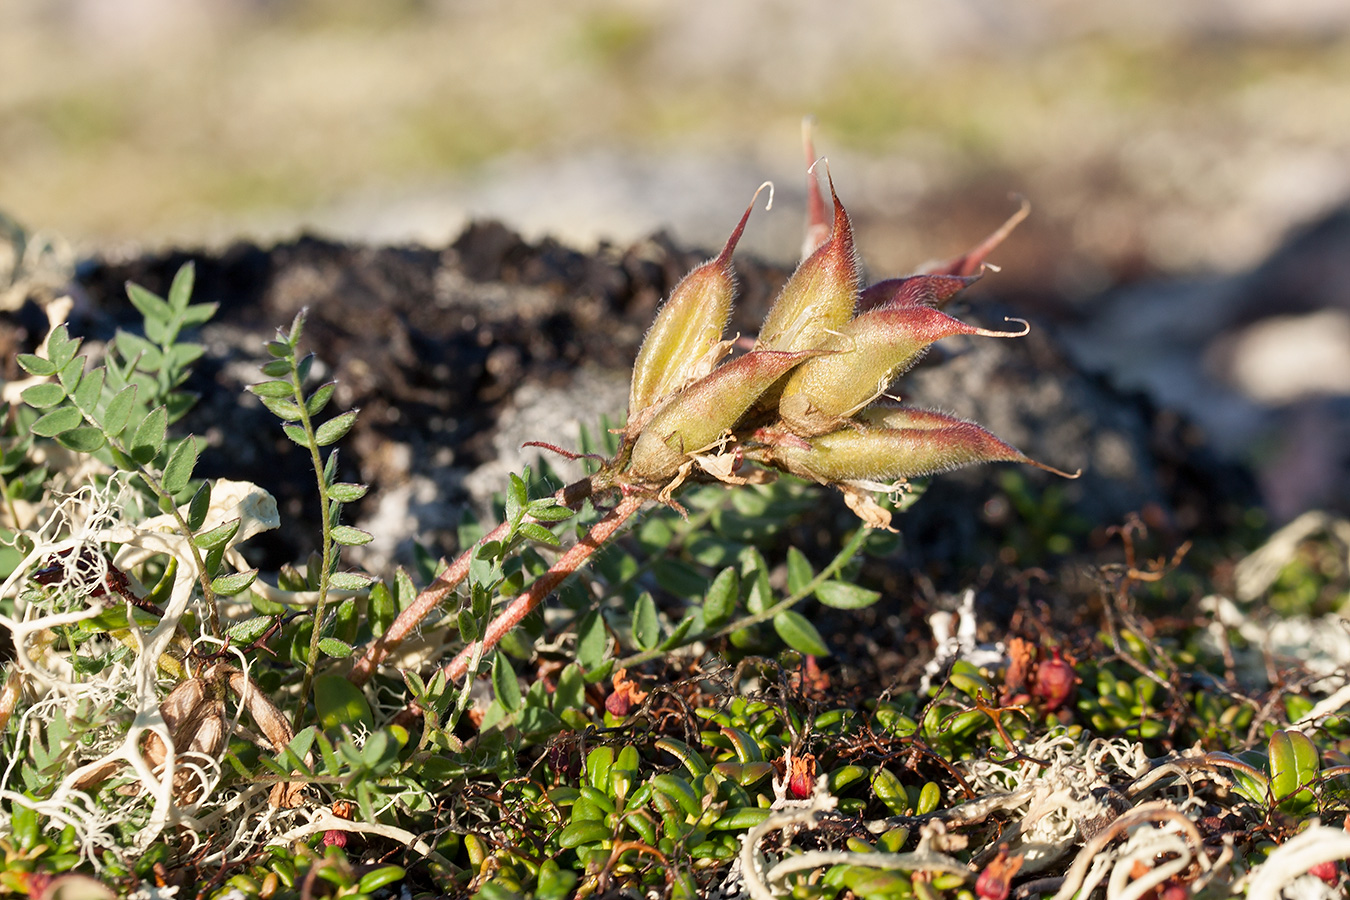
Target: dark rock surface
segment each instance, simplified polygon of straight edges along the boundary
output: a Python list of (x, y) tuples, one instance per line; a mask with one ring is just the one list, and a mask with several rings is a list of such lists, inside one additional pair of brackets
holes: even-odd
[[(175, 253), (123, 262), (91, 260), (77, 278), (89, 301), (76, 327), (97, 338), (139, 321), (122, 288), (128, 279), (162, 293), (183, 261), (197, 264), (196, 300), (220, 302), (220, 312), (201, 334), (208, 352), (192, 384), (203, 399), (182, 425), (210, 441), (198, 472), (256, 481), (276, 493), (285, 517), (316, 517), (309, 461), (282, 436), (275, 420), (241, 389), (259, 378), (264, 342), (304, 307), (310, 308), (304, 341), (319, 357), (318, 373), (338, 381), (337, 406), (361, 408), (358, 425), (342, 446), (343, 478), (370, 482), (371, 492), (351, 517), (378, 536), (364, 561), (375, 566), (406, 554), (411, 538), (448, 552), (463, 509), (501, 487), (521, 440), (536, 439), (576, 448), (578, 421), (595, 431), (602, 413), (619, 420), (626, 398), (628, 367), (662, 297), (701, 255), (682, 251), (660, 237), (586, 256), (554, 243), (527, 244), (502, 225), (479, 222), (446, 249), (349, 246), (306, 237), (268, 249), (241, 244), (214, 255)], [(944, 475), (899, 523), (906, 535), (904, 564), (941, 576), (1006, 544), (1007, 531), (1028, 528), (1026, 504), (1065, 504), (1087, 532), (1120, 523), (1132, 511), (1179, 533), (1221, 529), (1254, 495), (1240, 471), (1217, 464), (1177, 417), (1156, 412), (1141, 396), (1116, 393), (1100, 377), (1083, 374), (1060, 350), (1051, 330), (1036, 323), (1027, 339), (948, 342), (898, 384), (906, 403), (956, 412), (981, 422), (1035, 458), (1068, 469), (1083, 468), (1082, 479), (1068, 482), (1025, 467), (990, 466)], [(751, 335), (786, 272), (738, 257), (742, 293), (733, 329)], [(258, 564), (269, 567), (304, 557), (315, 529), (295, 524), (276, 533)], [(998, 278), (991, 276), (957, 314), (995, 329), (1007, 312), (990, 299)], [(828, 516), (848, 515), (834, 498), (821, 506)]]

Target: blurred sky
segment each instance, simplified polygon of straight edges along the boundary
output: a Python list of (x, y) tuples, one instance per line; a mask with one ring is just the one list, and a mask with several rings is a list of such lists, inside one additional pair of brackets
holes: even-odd
[(1133, 0), (1126, 4), (1067, 0), (574, 0), (0, 0), (0, 208), (29, 227), (61, 233), (85, 250), (292, 236), (303, 228), (351, 238), (443, 243), (472, 215), (496, 215), (534, 237), (549, 232), (581, 246), (605, 238), (626, 242), (665, 225), (683, 242), (716, 247), (763, 178), (780, 187), (774, 213), (756, 216), (744, 246), (773, 259), (791, 259), (801, 241), (801, 116), (818, 117), (817, 142), (859, 227), (864, 256), (879, 269), (897, 269), (962, 250), (1013, 210), (1012, 192), (1032, 200), (1032, 268), (1073, 294), (1137, 273), (1238, 270), (1263, 256), (1290, 227), (1345, 201), (1350, 189), (1350, 3), (1339, 0)]

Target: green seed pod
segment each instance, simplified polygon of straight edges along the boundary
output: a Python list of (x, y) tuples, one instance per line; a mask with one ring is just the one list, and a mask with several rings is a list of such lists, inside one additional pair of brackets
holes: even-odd
[(735, 424), (765, 391), (792, 368), (813, 355), (809, 352), (753, 351), (722, 366), (669, 399), (651, 419), (636, 440), (626, 474), (637, 482), (662, 483), (673, 478), (691, 454), (708, 448)]
[(978, 425), (938, 413), (922, 411), (893, 411), (891, 415), (900, 420), (910, 416), (918, 427), (846, 427), (807, 441), (777, 429), (760, 429), (754, 437), (764, 445), (746, 452), (747, 458), (779, 465), (792, 473), (824, 483), (866, 482), (883, 483), (982, 462), (1011, 461), (1029, 464), (1067, 477), (1076, 477), (1032, 460)]
[(995, 332), (969, 325), (922, 303), (896, 306), (889, 305), (858, 316), (827, 337), (823, 354), (805, 362), (790, 374), (783, 389), (778, 411), (786, 424), (801, 436), (811, 436), (838, 428), (842, 421), (881, 395), (898, 375), (918, 360), (935, 341), (960, 334), (1015, 338), (1027, 332)]
[(760, 331), (757, 349), (791, 351), (816, 349), (824, 343), (830, 333), (842, 327), (853, 315), (861, 278), (849, 217), (838, 199), (831, 180), (831, 191), (834, 204), (834, 223), (830, 238), (802, 262), (786, 284), (768, 313)]
[[(753, 200), (718, 256), (694, 269), (677, 284), (647, 333), (635, 362), (630, 390), (629, 413), (630, 428), (648, 410), (665, 397), (677, 391), (710, 372), (728, 348), (721, 340), (731, 309), (735, 287), (731, 258), (754, 206)], [(756, 199), (768, 182), (755, 193)]]

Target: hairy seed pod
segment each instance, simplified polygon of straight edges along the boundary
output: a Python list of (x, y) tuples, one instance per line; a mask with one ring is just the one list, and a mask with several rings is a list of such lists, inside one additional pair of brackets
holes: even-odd
[(931, 344), (942, 338), (960, 334), (1015, 338), (1027, 332), (995, 332), (968, 325), (930, 306), (916, 305), (886, 306), (858, 316), (829, 337), (823, 354), (802, 364), (788, 378), (781, 395), (779, 411), (785, 423), (805, 437), (838, 428), (841, 419), (850, 416), (883, 393), (897, 375), (918, 360)]
[(871, 285), (862, 290), (857, 305), (859, 314), (884, 306), (928, 305), (940, 307), (957, 293), (979, 280), (979, 276), (963, 276), (928, 274), (886, 279)]
[(813, 355), (808, 352), (753, 351), (723, 365), (670, 399), (658, 410), (636, 440), (626, 473), (629, 478), (640, 483), (662, 483), (673, 477), (691, 454), (706, 449), (733, 427), (763, 393), (792, 368)]
[[(647, 333), (634, 364), (628, 409), (630, 423), (662, 399), (707, 374), (729, 348), (721, 341), (734, 299), (735, 284), (731, 258), (755, 204), (753, 200), (717, 257), (695, 268), (677, 284)], [(768, 183), (755, 193), (755, 199)]]
[(807, 440), (770, 429), (762, 429), (755, 435), (764, 445), (746, 455), (758, 461), (765, 457), (794, 474), (824, 483), (859, 482), (885, 483), (983, 462), (1013, 461), (1027, 464), (1063, 475), (1060, 471), (1036, 462), (978, 425), (938, 413), (923, 414), (924, 427), (892, 428), (861, 425), (851, 426)]
[(757, 349), (788, 351), (811, 350), (821, 346), (830, 333), (843, 326), (853, 316), (861, 275), (849, 219), (830, 182), (834, 206), (834, 223), (830, 238), (801, 263), (784, 287), (768, 313), (760, 331)]

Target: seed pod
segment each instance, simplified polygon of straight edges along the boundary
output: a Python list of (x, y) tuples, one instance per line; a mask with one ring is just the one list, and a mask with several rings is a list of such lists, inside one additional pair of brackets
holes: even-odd
[(923, 267), (922, 272), (928, 274), (966, 276), (979, 272), (984, 265), (984, 261), (988, 255), (1002, 243), (1020, 222), (1027, 218), (1030, 212), (1030, 203), (1022, 198), (1019, 210), (1015, 213), (975, 248), (967, 253), (952, 259)]
[(931, 344), (944, 337), (962, 334), (1012, 338), (1027, 332), (995, 332), (969, 325), (927, 305), (915, 304), (880, 308), (854, 318), (828, 338), (823, 355), (804, 363), (791, 374), (783, 388), (779, 411), (785, 423), (804, 437), (838, 428), (842, 418), (850, 416), (884, 392), (897, 375), (918, 360)]
[(860, 271), (849, 218), (839, 201), (831, 180), (831, 191), (834, 204), (834, 223), (830, 238), (801, 263), (773, 304), (761, 328), (756, 349), (787, 351), (812, 350), (822, 345), (830, 332), (837, 330), (852, 318), (860, 282)]
[(801, 256), (804, 260), (827, 241), (831, 232), (831, 227), (826, 218), (825, 208), (817, 176), (814, 171), (814, 165), (818, 158), (815, 153), (812, 135), (814, 119), (807, 115), (802, 124), (803, 147), (807, 166), (807, 201), (808, 221)]
[(897, 428), (869, 426), (850, 426), (806, 441), (771, 429), (760, 429), (755, 435), (765, 446), (747, 452), (747, 457), (759, 461), (767, 459), (795, 474), (824, 483), (861, 482), (888, 482), (982, 462), (1011, 461), (1024, 463), (1069, 477), (1076, 477), (1036, 462), (975, 424), (938, 413), (922, 411), (890, 412), (896, 418), (911, 416), (922, 426)]
[(731, 258), (759, 194), (767, 184), (759, 188), (719, 256), (695, 268), (677, 284), (647, 333), (635, 362), (630, 390), (629, 417), (630, 423), (662, 399), (708, 373), (729, 348), (721, 339), (730, 314), (735, 287)]
[(940, 274), (921, 274), (883, 280), (867, 287), (861, 292), (858, 303), (858, 314), (884, 306), (926, 305), (939, 307), (960, 291), (979, 280), (979, 276), (960, 276)]
[(655, 414), (636, 440), (626, 474), (637, 483), (661, 483), (673, 478), (690, 454), (708, 448), (735, 424), (765, 391), (792, 368), (814, 354), (807, 352), (752, 351), (722, 366), (667, 401)]

